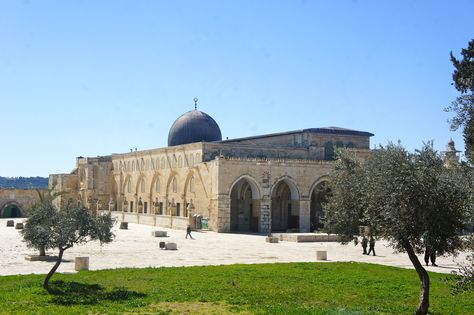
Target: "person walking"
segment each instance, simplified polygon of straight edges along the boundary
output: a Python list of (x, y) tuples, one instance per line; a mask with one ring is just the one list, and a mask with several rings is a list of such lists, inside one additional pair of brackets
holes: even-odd
[(370, 235), (369, 246), (369, 250), (367, 254), (368, 255), (370, 255), (371, 251), (373, 254), (373, 256), (376, 256), (374, 246), (375, 248), (375, 240), (372, 235), (371, 237)]
[(425, 251), (424, 260), (427, 267), (429, 263), (430, 260), (433, 267), (438, 265), (435, 263), (436, 259), (436, 250), (433, 249), (433, 244), (435, 243), (433, 239), (428, 231), (427, 231), (423, 234), (422, 238), (425, 245)]
[(190, 238), (193, 239), (192, 235), (191, 237), (191, 232), (192, 230), (190, 225), (188, 225), (186, 231), (186, 238), (188, 238), (188, 234)]
[(363, 254), (366, 255), (367, 255), (367, 251), (368, 241), (367, 237), (364, 235), (361, 242), (361, 245), (363, 249)]
[(432, 265), (433, 266), (437, 266), (436, 261), (436, 251), (432, 250), (431, 248), (427, 246), (425, 250), (424, 260), (427, 267), (430, 260)]

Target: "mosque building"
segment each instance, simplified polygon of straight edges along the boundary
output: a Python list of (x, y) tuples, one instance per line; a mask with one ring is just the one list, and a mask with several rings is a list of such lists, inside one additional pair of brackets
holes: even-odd
[(49, 176), (49, 188), (64, 193), (54, 201), (59, 205), (69, 198), (77, 199), (93, 210), (109, 210), (118, 215), (123, 221), (183, 229), (189, 224), (194, 228), (206, 228), (219, 232), (249, 232), (266, 233), (284, 231), (310, 232), (321, 227), (323, 214), (321, 205), (326, 191), (326, 181), (333, 167), (335, 147), (347, 147), (363, 158), (370, 153), (370, 138), (372, 133), (334, 127), (313, 128), (233, 139), (222, 140), (221, 131), (214, 118), (196, 108), (179, 116), (170, 128), (167, 147), (95, 157), (78, 157), (73, 171), (69, 174), (55, 174)]

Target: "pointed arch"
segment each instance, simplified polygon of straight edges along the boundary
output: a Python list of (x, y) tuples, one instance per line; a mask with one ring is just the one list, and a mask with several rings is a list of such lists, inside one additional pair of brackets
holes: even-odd
[(123, 192), (128, 193), (133, 193), (132, 186), (132, 179), (130, 175), (127, 175), (124, 181), (123, 188)]
[(310, 188), (309, 192), (310, 202), (310, 230), (311, 232), (322, 229), (324, 226), (324, 216), (325, 218), (324, 204), (327, 200), (327, 196), (329, 192), (328, 184), (330, 179), (328, 175), (319, 177), (315, 180)]
[(136, 194), (144, 193), (147, 191), (146, 186), (146, 177), (145, 175), (141, 175), (138, 179), (136, 184), (135, 191)]
[[(175, 193), (176, 194), (180, 191), (179, 187), (180, 185), (180, 181), (178, 173), (174, 171), (171, 171), (169, 175), (166, 184), (166, 192), (168, 195), (171, 194)], [(176, 191), (173, 191), (173, 181), (174, 181), (176, 189)]]
[(291, 200), (300, 200), (300, 196), (301, 196), (297, 183), (292, 177), (285, 175), (283, 176), (278, 178), (274, 183), (271, 189), (271, 194), (269, 195), (273, 196), (275, 192), (275, 190), (281, 182), (283, 182), (287, 184), (290, 190), (291, 194)]
[(250, 185), (250, 186), (252, 193), (253, 199), (261, 199), (262, 197), (261, 189), (259, 185), (257, 180), (255, 178), (248, 174), (243, 174), (235, 179), (232, 183), (229, 188), (229, 196), (234, 187), (239, 181), (243, 179), (247, 180)]
[(311, 196), (313, 192), (316, 187), (317, 186), (324, 182), (330, 182), (330, 176), (328, 175), (324, 175), (319, 177), (313, 182), (313, 183), (310, 187), (309, 191), (308, 192), (308, 196)]
[(251, 175), (246, 174), (240, 176), (234, 180), (229, 189), (230, 205), (230, 231), (239, 231), (244, 232), (248, 231), (255, 232), (259, 231), (260, 214), (261, 216), (260, 208), (261, 190), (256, 180)]

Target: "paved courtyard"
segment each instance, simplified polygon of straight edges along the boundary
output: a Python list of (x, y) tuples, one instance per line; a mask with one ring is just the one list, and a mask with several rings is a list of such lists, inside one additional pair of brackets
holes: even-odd
[[(353, 244), (343, 245), (334, 242), (302, 243), (291, 242), (265, 243), (265, 236), (257, 235), (217, 233), (208, 231), (198, 232), (192, 232), (194, 239), (185, 239), (185, 231), (129, 223), (129, 230), (119, 230), (117, 223), (113, 229), (116, 236), (114, 241), (101, 247), (98, 242), (93, 242), (71, 248), (65, 252), (64, 261), (59, 267), (58, 272), (66, 273), (74, 272), (74, 258), (78, 256), (90, 256), (90, 270), (132, 267), (158, 267), (237, 264), (269, 263), (286, 262), (316, 262), (316, 250), (327, 250), (328, 261), (345, 261), (364, 262), (394, 266), (405, 268), (413, 268), (406, 254), (395, 254), (385, 241), (378, 241), (375, 248), (377, 256), (367, 256), (362, 254), (360, 243), (357, 247)], [(26, 255), (37, 254), (35, 250), (27, 248), (20, 235), (19, 231), (11, 227), (6, 227), (6, 219), (0, 219), (0, 275), (28, 274), (32, 273), (41, 274), (47, 273), (52, 267), (53, 262), (32, 262), (24, 260)], [(437, 257), (438, 267), (426, 267), (430, 271), (448, 273), (457, 270), (457, 263), (465, 259), (465, 253), (455, 257)], [(176, 242), (178, 247), (177, 251), (159, 249), (159, 241)], [(160, 229), (168, 232), (168, 238), (156, 238), (152, 236), (152, 231)], [(57, 255), (57, 251), (50, 251), (47, 253)], [(21, 218), (14, 221), (21, 222)], [(420, 256), (421, 262), (424, 257)]]

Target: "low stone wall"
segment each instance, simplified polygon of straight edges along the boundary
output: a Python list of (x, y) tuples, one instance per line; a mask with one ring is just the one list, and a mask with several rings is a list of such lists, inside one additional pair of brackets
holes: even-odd
[(335, 234), (325, 234), (305, 233), (283, 233), (278, 235), (274, 234), (274, 235), (279, 237), (281, 241), (302, 242), (336, 242), (340, 241), (340, 236)]
[(164, 215), (141, 214), (133, 213), (124, 213), (116, 211), (112, 211), (112, 216), (120, 221), (132, 223), (142, 224), (154, 226), (158, 226), (167, 228), (178, 229), (186, 229), (189, 221), (188, 218)]

